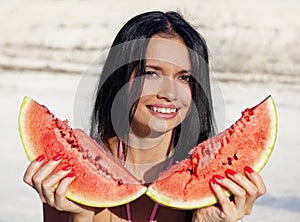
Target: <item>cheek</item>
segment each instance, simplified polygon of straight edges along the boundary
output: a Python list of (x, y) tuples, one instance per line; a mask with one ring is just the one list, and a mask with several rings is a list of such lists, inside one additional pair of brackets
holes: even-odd
[(179, 112), (179, 115), (176, 117), (180, 118), (178, 124), (182, 123), (187, 117), (189, 114), (191, 109), (192, 99), (191, 92), (188, 88), (180, 93), (180, 97), (179, 98), (181, 102), (180, 102), (182, 107)]
[(155, 95), (157, 94), (159, 90), (160, 84), (158, 81), (149, 81), (145, 80), (144, 83), (142, 90), (141, 96), (144, 97), (146, 97), (151, 95)]
[(183, 87), (182, 86), (181, 91), (179, 94), (179, 98), (182, 103), (185, 107), (190, 107), (192, 102), (192, 95), (190, 87)]
[(150, 95), (146, 95), (142, 94), (139, 99), (139, 101), (137, 105), (140, 106), (141, 106), (146, 103), (147, 103), (148, 99), (149, 100), (151, 96)]

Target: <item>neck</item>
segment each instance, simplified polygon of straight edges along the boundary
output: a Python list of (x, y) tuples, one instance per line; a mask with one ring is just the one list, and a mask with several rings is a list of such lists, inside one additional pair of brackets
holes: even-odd
[(168, 156), (172, 154), (174, 149), (173, 138), (173, 133), (174, 132), (170, 131), (152, 138), (146, 137), (142, 138), (133, 133), (129, 133), (128, 142), (128, 147), (126, 159), (126, 163), (137, 164), (149, 164), (154, 163), (165, 160)]

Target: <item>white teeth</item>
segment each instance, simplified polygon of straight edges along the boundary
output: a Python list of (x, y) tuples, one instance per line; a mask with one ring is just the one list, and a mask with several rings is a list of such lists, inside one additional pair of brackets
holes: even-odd
[(155, 112), (163, 113), (167, 114), (174, 113), (176, 112), (176, 108), (164, 108), (152, 107), (152, 110)]

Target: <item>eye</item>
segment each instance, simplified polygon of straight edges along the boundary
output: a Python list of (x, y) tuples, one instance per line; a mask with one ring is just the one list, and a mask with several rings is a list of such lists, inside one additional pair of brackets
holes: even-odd
[(190, 83), (192, 77), (190, 76), (192, 75), (186, 74), (178, 76), (178, 79), (181, 81), (188, 83)]
[(159, 74), (157, 72), (153, 71), (145, 71), (145, 73), (144, 73), (147, 79), (148, 78), (155, 78), (159, 77)]

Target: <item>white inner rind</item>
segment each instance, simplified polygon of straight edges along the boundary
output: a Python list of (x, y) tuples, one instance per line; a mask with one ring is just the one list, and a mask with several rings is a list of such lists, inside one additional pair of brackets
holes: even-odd
[(257, 165), (253, 167), (255, 171), (260, 172), (266, 164), (270, 157), (273, 151), (276, 141), (278, 130), (278, 120), (276, 107), (273, 99), (270, 95), (267, 101), (266, 101), (269, 109), (269, 113), (274, 114), (270, 116), (271, 120), (270, 123), (270, 127), (272, 130), (270, 133), (269, 138), (266, 145), (267, 149), (266, 149), (262, 159), (258, 163)]
[(186, 201), (178, 201), (161, 194), (161, 193), (158, 192), (157, 189), (153, 189), (150, 187), (149, 187), (146, 193), (148, 196), (160, 204), (166, 206), (177, 209), (182, 209), (189, 210), (196, 209), (204, 207), (213, 205), (213, 204), (217, 203), (217, 201), (216, 197), (212, 196), (207, 198), (199, 199), (199, 200), (184, 202)]

